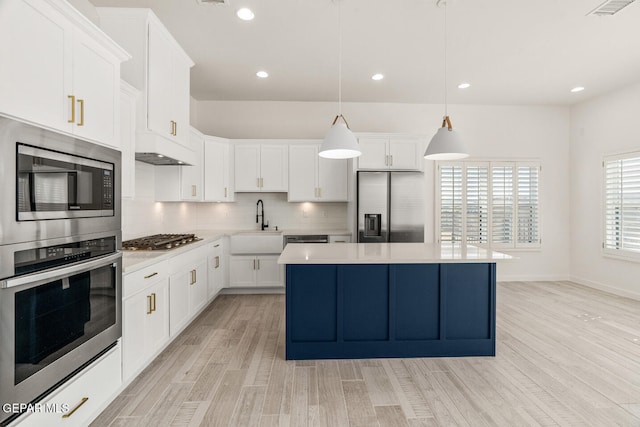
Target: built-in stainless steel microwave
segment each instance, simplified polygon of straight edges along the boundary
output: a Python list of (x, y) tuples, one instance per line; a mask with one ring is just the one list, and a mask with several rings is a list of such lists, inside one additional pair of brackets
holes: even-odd
[(17, 168), (16, 172), (17, 188), (17, 221), (25, 221), (95, 217), (106, 217), (114, 215), (114, 164), (81, 157), (20, 143), (17, 143)]
[(0, 206), (0, 245), (17, 243), (120, 230), (120, 176), (121, 155), (118, 151), (89, 142), (60, 134), (6, 118), (0, 117)]

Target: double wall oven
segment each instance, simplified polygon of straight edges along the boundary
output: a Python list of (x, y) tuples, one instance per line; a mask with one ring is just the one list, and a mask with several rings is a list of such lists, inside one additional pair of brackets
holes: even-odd
[[(4, 118), (0, 119), (0, 252), (0, 403), (32, 403), (38, 401), (116, 344), (121, 334), (121, 276), (120, 155), (117, 151)], [(0, 424), (6, 424), (17, 415), (0, 412)]]

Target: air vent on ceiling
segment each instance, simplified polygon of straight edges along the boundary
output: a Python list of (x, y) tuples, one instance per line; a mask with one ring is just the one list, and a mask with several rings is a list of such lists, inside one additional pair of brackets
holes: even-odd
[(218, 5), (227, 5), (227, 7), (230, 3), (230, 0), (196, 0), (198, 4)]
[(610, 16), (615, 14), (636, 0), (607, 0), (591, 11), (586, 15)]

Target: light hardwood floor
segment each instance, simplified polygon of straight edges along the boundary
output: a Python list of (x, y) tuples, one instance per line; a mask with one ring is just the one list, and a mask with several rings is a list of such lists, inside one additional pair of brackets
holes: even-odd
[(371, 426), (615, 426), (640, 426), (640, 302), (614, 296), (566, 282), (507, 282), (497, 284), (497, 357), (300, 361), (284, 361), (284, 295), (220, 296), (94, 421), (93, 426)]

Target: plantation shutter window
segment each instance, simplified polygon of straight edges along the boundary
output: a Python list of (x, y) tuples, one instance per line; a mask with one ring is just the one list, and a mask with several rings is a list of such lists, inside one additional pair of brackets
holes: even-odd
[(540, 230), (540, 164), (536, 162), (513, 161), (507, 162), (454, 161), (439, 163), (437, 181), (437, 218), (439, 242), (461, 242), (491, 248), (539, 248), (541, 243)]
[(626, 155), (606, 157), (603, 163), (605, 192), (604, 193), (604, 238), (603, 249), (607, 253), (640, 258), (640, 153), (631, 153)]

